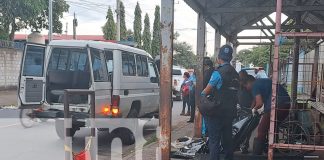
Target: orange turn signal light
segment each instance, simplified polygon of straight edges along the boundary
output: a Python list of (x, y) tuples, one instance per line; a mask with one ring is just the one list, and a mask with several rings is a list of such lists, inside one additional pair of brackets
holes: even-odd
[(108, 105), (104, 105), (106, 106), (103, 106), (102, 110), (102, 114), (107, 115), (111, 114), (110, 113), (110, 106)]
[(114, 114), (118, 114), (119, 113), (119, 109), (117, 108), (112, 108), (112, 113)]

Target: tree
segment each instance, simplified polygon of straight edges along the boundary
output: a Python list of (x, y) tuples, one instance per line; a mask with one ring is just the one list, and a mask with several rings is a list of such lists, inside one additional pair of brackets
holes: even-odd
[(161, 37), (160, 20), (160, 7), (157, 5), (155, 8), (155, 12), (154, 16), (155, 15), (153, 27), (153, 36), (151, 46), (151, 51), (152, 49), (151, 54), (154, 59), (157, 55), (161, 54), (160, 53), (160, 45)]
[(148, 14), (146, 13), (144, 20), (144, 24), (143, 37), (143, 49), (149, 53), (151, 53), (151, 37), (150, 26), (150, 22)]
[(127, 40), (127, 35), (126, 33), (127, 31), (125, 19), (125, 8), (123, 2), (120, 2), (120, 34), (121, 40)]
[(132, 30), (130, 29), (129, 28), (126, 32), (126, 34), (127, 40), (134, 41), (134, 34)]
[(104, 38), (107, 40), (115, 40), (116, 38), (116, 28), (115, 23), (113, 17), (113, 13), (110, 6), (109, 6), (106, 18), (107, 20), (107, 21), (103, 27), (102, 26), (102, 30), (104, 34)]
[[(11, 40), (13, 40), (15, 32), (25, 28), (30, 28), (34, 31), (39, 31), (42, 29), (48, 29), (48, 0), (14, 0), (10, 1), (6, 0), (0, 0), (0, 30), (1, 38)], [(69, 7), (65, 0), (54, 0), (53, 3), (53, 33), (62, 33), (62, 24), (59, 19), (63, 17), (63, 13), (68, 11)]]
[(174, 58), (176, 62), (177, 65), (180, 65), (186, 68), (193, 68), (195, 66), (196, 62), (196, 54), (195, 56), (192, 50), (192, 46), (186, 42), (175, 42), (174, 45), (174, 52), (175, 50)]
[[(256, 46), (251, 49), (247, 49), (239, 51), (239, 53), (237, 57), (239, 61), (243, 63), (244, 66), (246, 66), (250, 64), (252, 64), (259, 67), (265, 67), (266, 64), (269, 63), (270, 55), (269, 56), (270, 50), (270, 46)], [(280, 59), (280, 63), (281, 63), (288, 59), (287, 58), (289, 55), (289, 51), (290, 53), (291, 46), (285, 46), (281, 46), (281, 47), (279, 55)]]
[(251, 62), (249, 58), (247, 58), (251, 55), (252, 51), (248, 49), (242, 49), (244, 50), (240, 50), (236, 58), (241, 62), (243, 66), (249, 66), (249, 65)]
[(135, 13), (134, 24), (133, 23), (134, 31), (134, 40), (137, 44), (137, 47), (140, 48), (141, 48), (142, 42), (141, 34), (142, 28), (142, 21), (141, 14), (142, 12), (139, 4), (137, 1), (137, 6), (136, 4), (134, 15)]

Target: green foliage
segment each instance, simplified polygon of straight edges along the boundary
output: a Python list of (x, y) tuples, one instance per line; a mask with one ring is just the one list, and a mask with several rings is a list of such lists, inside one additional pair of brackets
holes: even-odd
[[(239, 51), (237, 58), (244, 66), (248, 66), (250, 64), (261, 67), (265, 67), (268, 62), (269, 62), (270, 56), (270, 46), (257, 46), (250, 49), (246, 49)], [(287, 46), (281, 46), (279, 55), (280, 61), (281, 63), (287, 60), (290, 50), (291, 47)]]
[[(4, 39), (13, 40), (15, 32), (25, 28), (30, 28), (34, 31), (39, 31), (44, 28), (48, 29), (48, 0), (0, 0), (0, 30), (1, 38)], [(63, 13), (68, 11), (69, 7), (65, 0), (54, 0), (53, 3), (53, 33), (62, 33), (62, 24), (59, 19), (63, 17)]]
[(161, 7), (157, 6), (155, 8), (155, 15), (154, 13), (155, 17), (153, 27), (153, 35), (151, 47), (152, 51), (151, 52), (152, 57), (155, 58), (158, 54), (159, 56), (160, 50), (161, 33), (160, 24), (160, 8)]
[(141, 14), (142, 12), (139, 4), (137, 1), (137, 5), (136, 5), (134, 14), (135, 14), (134, 22), (133, 26), (134, 30), (134, 40), (137, 44), (137, 47), (140, 48), (141, 48), (142, 42), (141, 32), (142, 30), (142, 21)]
[(248, 65), (252, 63), (251, 62), (250, 58), (252, 54), (252, 51), (249, 49), (242, 49), (244, 50), (240, 50), (236, 58), (241, 62), (243, 66), (250, 66)]
[(134, 41), (134, 34), (132, 30), (130, 29), (129, 28), (126, 32), (126, 35), (127, 39), (132, 39), (130, 40)]
[(127, 40), (127, 35), (126, 33), (127, 31), (125, 19), (125, 8), (123, 2), (120, 2), (120, 34), (121, 40)]
[(144, 24), (143, 37), (143, 49), (149, 53), (151, 53), (151, 37), (150, 26), (150, 22), (148, 14), (146, 13), (144, 20)]
[(115, 40), (116, 38), (116, 28), (115, 23), (113, 17), (113, 13), (110, 6), (109, 6), (106, 18), (107, 20), (107, 21), (103, 27), (102, 26), (102, 30), (104, 34), (104, 38), (107, 40)]
[(186, 42), (175, 42), (174, 45), (174, 52), (175, 50), (174, 58), (176, 62), (176, 64), (182, 66), (186, 68), (193, 68), (193, 67), (196, 63), (196, 54), (195, 56), (192, 50), (192, 46)]

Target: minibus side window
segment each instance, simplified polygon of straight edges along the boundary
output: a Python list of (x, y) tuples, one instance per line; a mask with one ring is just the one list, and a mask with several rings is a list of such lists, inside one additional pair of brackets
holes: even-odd
[(125, 52), (123, 52), (122, 55), (122, 67), (123, 75), (128, 76), (136, 76), (136, 70), (135, 59), (134, 54), (129, 53)]
[(108, 80), (111, 81), (112, 81), (113, 69), (114, 69), (113, 66), (113, 52), (111, 51), (105, 51), (106, 60), (106, 64), (108, 71)]
[(128, 56), (130, 57), (128, 58), (129, 64), (129, 75), (132, 76), (136, 76), (136, 70), (135, 59), (134, 54), (129, 54)]
[(147, 77), (148, 75), (148, 69), (147, 58), (144, 56), (140, 55), (136, 55), (136, 59), (137, 71), (138, 76), (140, 76)]
[(145, 56), (141, 56), (142, 65), (143, 71), (143, 76), (146, 76), (146, 78), (149, 74), (148, 70), (148, 66), (147, 57)]
[(151, 83), (158, 83), (158, 78), (156, 68), (154, 66), (154, 62), (150, 61), (149, 62), (148, 68), (149, 70), (149, 75)]
[(103, 51), (96, 49), (91, 49), (92, 66), (93, 72), (94, 81), (99, 82), (108, 81), (108, 74), (107, 67), (105, 61), (105, 59)]
[(39, 77), (43, 76), (43, 68), (44, 58), (45, 48), (43, 47), (33, 46), (29, 46), (27, 49), (25, 57), (23, 72), (23, 76), (34, 76)]
[(143, 71), (142, 67), (141, 56), (140, 55), (136, 55), (136, 60), (137, 72), (138, 76), (143, 76)]

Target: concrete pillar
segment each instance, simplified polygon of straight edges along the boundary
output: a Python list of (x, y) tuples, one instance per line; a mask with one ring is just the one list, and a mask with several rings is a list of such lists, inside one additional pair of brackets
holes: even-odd
[(230, 38), (227, 37), (226, 39), (226, 43), (227, 45), (231, 45), (232, 47), (231, 41), (230, 43)]
[(221, 35), (217, 29), (215, 29), (215, 38), (214, 43), (215, 41), (214, 48), (214, 57), (217, 58), (212, 61), (215, 61), (217, 59), (220, 49), (221, 45), (220, 47), (221, 43)]
[(232, 65), (235, 69), (236, 67), (236, 60), (235, 60), (237, 56), (237, 49), (238, 45), (233, 45), (233, 52), (232, 57), (233, 57), (232, 61)]
[(206, 37), (205, 39), (206, 33), (206, 23), (201, 13), (198, 13), (197, 32), (197, 66), (195, 69), (196, 77), (196, 81), (195, 100), (195, 106), (196, 113), (195, 111), (194, 130), (194, 137), (201, 137), (201, 131), (202, 117), (198, 109), (199, 104), (200, 100), (200, 94), (203, 89), (203, 58), (205, 55), (206, 45)]

